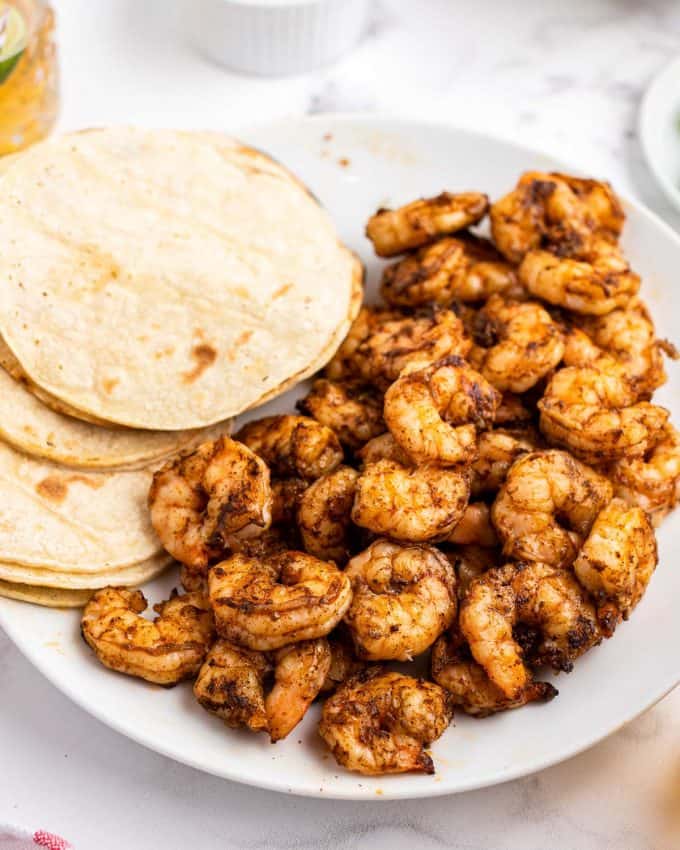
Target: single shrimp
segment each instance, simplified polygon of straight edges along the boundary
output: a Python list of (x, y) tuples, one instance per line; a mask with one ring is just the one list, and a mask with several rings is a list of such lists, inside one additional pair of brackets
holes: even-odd
[(245, 727), (254, 732), (268, 731), (269, 726), (264, 699), (264, 677), (271, 669), (271, 663), (264, 653), (249, 650), (223, 639), (218, 639), (210, 650), (200, 670), (193, 687), (194, 696), (202, 707), (222, 719), (227, 726), (234, 728)]
[(546, 682), (538, 682), (530, 680), (516, 698), (510, 700), (503, 692), (489, 677), (482, 666), (475, 661), (466, 642), (458, 628), (454, 626), (447, 634), (441, 636), (434, 645), (431, 658), (431, 673), (433, 680), (452, 694), (454, 706), (459, 707), (468, 715), (482, 718), (498, 712), (521, 707), (533, 701), (547, 702), (554, 698), (558, 693), (554, 686)]
[(290, 415), (276, 415), (262, 418), (248, 423), (239, 431), (235, 438), (244, 444), (263, 459), (277, 477), (297, 477), (308, 480), (313, 480), (333, 470), (342, 462), (343, 452), (337, 437), (331, 429), (309, 417)]
[(357, 482), (352, 517), (354, 523), (377, 534), (411, 542), (422, 542), (445, 539), (462, 518), (469, 498), (469, 476), (467, 471), (426, 466), (410, 468), (389, 460), (380, 460), (365, 467)]
[(376, 254), (382, 257), (390, 257), (424, 245), (444, 235), (448, 235), (466, 228), (480, 221), (487, 212), (489, 205), (488, 196), (478, 192), (466, 192), (455, 194), (444, 192), (435, 197), (417, 200), (394, 210), (381, 208), (367, 221), (366, 234), (372, 243)]
[(452, 356), (436, 362), (428, 367), (403, 373), (391, 386), (385, 396), (384, 415), (385, 421), (395, 440), (414, 463), (422, 464), (431, 462), (443, 466), (460, 464), (473, 461), (477, 453), (477, 431), (487, 429), (493, 421), (496, 409), (500, 401), (500, 393), (460, 357)]
[(471, 544), (469, 545), (458, 545), (454, 548), (445, 552), (447, 557), (454, 568), (457, 582), (457, 593), (459, 602), (464, 599), (472, 582), (493, 567), (500, 566), (500, 553), (495, 549)]
[(356, 379), (358, 370), (355, 364), (355, 354), (358, 348), (382, 325), (387, 322), (400, 320), (404, 318), (403, 313), (399, 311), (363, 306), (351, 326), (346, 336), (325, 368), (325, 376), (332, 381), (342, 381)]
[(462, 545), (470, 545), (474, 544), (488, 548), (492, 548), (498, 545), (498, 539), (491, 520), (489, 506), (483, 502), (471, 502), (467, 506), (462, 518), (447, 538), (447, 542)]
[(573, 565), (573, 569), (580, 583), (592, 593), (598, 603), (598, 616), (603, 630), (607, 636), (611, 635), (620, 619), (627, 620), (631, 613), (642, 597), (657, 565), (657, 546), (653, 528), (645, 512), (640, 507), (632, 507), (622, 500), (615, 498), (600, 512)]
[(341, 466), (332, 472), (316, 480), (306, 491), (301, 499), (297, 515), (297, 520), (304, 548), (309, 554), (326, 561), (332, 561), (341, 566), (346, 563), (350, 555), (351, 515), (357, 481), (360, 473), (348, 466)]
[(478, 456), (472, 464), (471, 492), (474, 497), (497, 492), (505, 480), (508, 471), (514, 462), (523, 455), (538, 448), (540, 442), (538, 436), (530, 426), (516, 430), (509, 430), (498, 428), (480, 433), (478, 440)]
[(427, 650), (441, 633), (449, 627), (455, 616), (457, 607), (455, 571), (445, 555), (433, 547), (410, 544), (401, 545), (381, 538), (350, 561), (345, 572), (352, 583), (353, 595), (352, 602), (345, 616), (345, 621), (351, 633), (358, 656), (366, 660), (396, 660), (407, 661)]
[(584, 462), (599, 465), (625, 457), (640, 456), (649, 450), (667, 422), (669, 414), (665, 409), (647, 402), (636, 402), (636, 391), (620, 372), (606, 371), (593, 367), (568, 367), (559, 370), (552, 378), (538, 404), (541, 430), (551, 444), (566, 448)]
[(330, 649), (331, 659), (330, 667), (321, 689), (322, 693), (333, 691), (350, 678), (367, 668), (367, 663), (357, 658), (350, 641), (334, 635), (328, 641)]
[(380, 460), (389, 460), (404, 466), (412, 466), (410, 460), (390, 433), (386, 432), (370, 440), (357, 452), (357, 456), (365, 467)]
[(524, 291), (517, 278), (516, 272), (498, 253), (490, 241), (466, 233), (456, 237), (444, 237), (384, 269), (381, 286), (381, 294), (387, 303), (396, 307), (419, 307), (430, 304), (448, 307), (455, 301), (470, 302), (482, 301), (497, 292), (514, 297), (521, 297)]
[(319, 733), (339, 764), (351, 770), (370, 775), (412, 772), (434, 773), (434, 763), (425, 748), (443, 734), (453, 718), (452, 701), (450, 695), (438, 685), (393, 672), (384, 672), (378, 667), (366, 669), (343, 684), (324, 704), (319, 729)]
[(295, 521), (299, 504), (304, 493), (309, 486), (309, 482), (304, 479), (295, 477), (271, 479), (272, 501), (272, 525), (278, 525), (282, 524), (289, 525)]
[(204, 443), (194, 451), (182, 454), (165, 464), (154, 475), (148, 498), (151, 522), (164, 548), (179, 561), (195, 571), (205, 571), (210, 561), (217, 559), (236, 541), (258, 536), (270, 525), (272, 500), (269, 472), (264, 462), (245, 446), (223, 435), (213, 442)]
[(309, 707), (322, 689), (331, 668), (331, 652), (328, 641), (324, 638), (304, 641), (279, 649), (274, 655), (274, 686), (265, 699), (265, 707), (272, 744), (286, 737), (305, 715)]
[(209, 576), (209, 597), (214, 612), (216, 629), (221, 636), (248, 648), (261, 651), (274, 650), (295, 642), (326, 636), (340, 621), (350, 605), (352, 592), (349, 578), (333, 565), (301, 552), (291, 551), (273, 555), (261, 560), (236, 553), (210, 569)]
[(595, 241), (591, 250), (580, 259), (566, 258), (541, 249), (528, 252), (518, 269), (519, 278), (531, 294), (550, 303), (580, 314), (602, 316), (618, 308), (626, 307), (630, 300), (639, 291), (640, 277), (633, 272), (617, 246), (603, 240)]
[(490, 570), (472, 583), (461, 605), (459, 622), (462, 634), (468, 643), (473, 657), (508, 700), (520, 699), (532, 680), (524, 660), (524, 654), (512, 630), (519, 622), (537, 628), (542, 636), (540, 642), (532, 651), (531, 663), (538, 665), (547, 664), (559, 670), (570, 671), (574, 660), (602, 639), (594, 609), (582, 588), (566, 570), (539, 563), (510, 563)]
[(410, 316), (379, 318), (373, 322), (367, 335), (353, 350), (351, 355), (342, 354), (345, 370), (350, 370), (359, 378), (372, 384), (384, 391), (395, 381), (406, 367), (416, 364), (423, 366), (450, 355), (465, 355), (471, 344), (461, 321), (452, 310), (430, 309)]
[(213, 637), (213, 620), (205, 597), (199, 593), (177, 594), (175, 590), (169, 599), (154, 606), (158, 616), (152, 621), (140, 616), (148, 606), (142, 591), (122, 588), (106, 587), (95, 592), (85, 606), (81, 620), (81, 633), (101, 663), (110, 669), (162, 685), (172, 685), (197, 673), (202, 664)]
[(469, 358), (472, 365), (498, 390), (519, 393), (526, 392), (557, 367), (564, 353), (564, 343), (562, 331), (543, 307), (534, 302), (521, 303), (506, 301), (499, 296), (492, 296), (478, 315), (478, 327), (484, 339), (484, 348), (477, 347)]
[(342, 445), (354, 450), (358, 449), (374, 437), (382, 433), (385, 429), (382, 413), (383, 407), (383, 396), (374, 387), (356, 380), (333, 381), (321, 378), (314, 381), (310, 391), (303, 399), (297, 402), (297, 408), (333, 430), (337, 435)]
[(521, 176), (515, 189), (491, 205), (490, 214), (492, 236), (499, 251), (512, 263), (520, 263), (527, 253), (539, 248), (555, 249), (562, 255), (578, 253), (588, 247), (594, 237), (614, 241), (619, 235), (623, 222), (623, 211), (609, 184), (592, 180), (581, 180), (557, 173), (526, 172)]
[(615, 495), (623, 499), (631, 506), (637, 505), (646, 511), (655, 526), (659, 525), (664, 517), (680, 502), (680, 433), (669, 423), (660, 431), (656, 440), (652, 446), (643, 456), (619, 459), (608, 467), (607, 473), (614, 486)]
[(612, 498), (612, 487), (609, 481), (565, 452), (554, 450), (542, 450), (523, 455), (511, 467), (492, 507), (492, 520), (503, 545), (503, 553), (510, 558), (546, 563), (558, 567), (565, 567), (572, 563), (583, 541), (600, 511)]

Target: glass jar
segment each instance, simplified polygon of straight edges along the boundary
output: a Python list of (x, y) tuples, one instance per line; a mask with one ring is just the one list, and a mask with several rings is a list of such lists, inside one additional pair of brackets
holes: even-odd
[(45, 137), (53, 126), (58, 113), (58, 71), (55, 46), (53, 38), (54, 14), (48, 3), (43, 0), (0, 0), (0, 155), (13, 153)]

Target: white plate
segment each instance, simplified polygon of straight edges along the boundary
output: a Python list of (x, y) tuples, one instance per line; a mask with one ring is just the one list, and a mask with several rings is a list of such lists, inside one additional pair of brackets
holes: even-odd
[(643, 98), (639, 113), (639, 136), (643, 152), (648, 165), (662, 190), (674, 206), (680, 211), (680, 57), (677, 57), (654, 77)]
[[(325, 752), (316, 734), (316, 706), (287, 740), (271, 746), (264, 737), (229, 730), (194, 702), (189, 684), (168, 690), (106, 671), (79, 637), (78, 612), (61, 612), (0, 599), (0, 622), (23, 653), (59, 688), (94, 716), (131, 738), (167, 756), (213, 774), (267, 788), (308, 795), (355, 799), (388, 799), (433, 796), (486, 786), (536, 771), (582, 751), (625, 724), (668, 692), (680, 678), (680, 619), (677, 615), (680, 580), (673, 549), (680, 539), (680, 515), (666, 521), (659, 536), (661, 563), (646, 595), (630, 622), (622, 625), (613, 638), (581, 659), (572, 674), (558, 676), (559, 697), (547, 705), (535, 705), (478, 721), (458, 713), (455, 725), (432, 747), (437, 775), (366, 778), (341, 770)], [(244, 132), (243, 138), (285, 162), (306, 181), (335, 218), (343, 238), (367, 260), (369, 285), (375, 286), (380, 263), (374, 259), (362, 232), (366, 218), (377, 207), (447, 190), (483, 189), (495, 197), (511, 188), (522, 170), (567, 167), (535, 152), (477, 134), (440, 126), (371, 117), (324, 117), (291, 121)], [(680, 261), (680, 240), (659, 220), (635, 202), (625, 202), (628, 220), (623, 241), (635, 267), (644, 275), (644, 294), (651, 304), (662, 334), (680, 341), (680, 291), (676, 279)], [(676, 376), (659, 395), (661, 402), (677, 408), (678, 380)], [(152, 601), (163, 597), (171, 584), (167, 576), (145, 588)], [(267, 405), (267, 411), (291, 411), (298, 391)]]

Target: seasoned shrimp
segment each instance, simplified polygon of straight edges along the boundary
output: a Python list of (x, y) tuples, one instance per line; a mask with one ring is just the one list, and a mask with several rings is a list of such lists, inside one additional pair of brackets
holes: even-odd
[(428, 467), (408, 468), (391, 460), (382, 460), (367, 465), (357, 482), (352, 518), (355, 524), (381, 535), (385, 535), (400, 540), (419, 542), (445, 539), (463, 516), (469, 497), (469, 476), (466, 471)]
[(501, 395), (477, 372), (460, 357), (452, 355), (425, 368), (406, 372), (392, 384), (385, 396), (384, 417), (388, 428), (396, 441), (414, 463), (436, 463), (442, 466), (471, 462), (477, 454), (477, 431), (491, 426)]
[(336, 382), (321, 378), (314, 381), (311, 390), (304, 399), (298, 401), (297, 406), (300, 411), (311, 416), (334, 431), (343, 445), (355, 450), (385, 430), (382, 413), (383, 407), (383, 396), (374, 388), (362, 382), (346, 380), (341, 382)]
[(305, 641), (281, 648), (276, 653), (274, 659), (274, 686), (265, 699), (265, 707), (268, 723), (270, 738), (273, 743), (286, 737), (304, 716), (310, 706), (322, 689), (331, 668), (331, 652), (328, 641), (324, 638)]
[(457, 607), (455, 571), (445, 555), (433, 547), (409, 544), (403, 545), (382, 539), (376, 541), (349, 562), (345, 572), (352, 582), (353, 594), (352, 602), (345, 616), (358, 656), (367, 660), (396, 660), (407, 661), (427, 650), (441, 633), (448, 628), (455, 617)]
[(657, 440), (644, 456), (629, 458), (625, 457), (613, 463), (608, 469), (608, 474), (614, 486), (615, 495), (625, 500), (628, 504), (640, 507), (646, 511), (654, 525), (658, 526), (662, 520), (680, 501), (680, 433), (668, 423), (659, 433)]
[(470, 356), (470, 363), (498, 390), (522, 393), (527, 391), (546, 375), (553, 371), (561, 360), (564, 352), (564, 342), (561, 330), (543, 307), (534, 302), (521, 303), (506, 301), (499, 296), (492, 296), (478, 315), (479, 329), (483, 334), (485, 348), (475, 348), (475, 356)]
[(271, 480), (272, 500), (272, 525), (284, 524), (288, 525), (294, 522), (301, 499), (310, 482), (301, 478), (291, 477)]
[(108, 587), (95, 591), (85, 607), (81, 619), (82, 635), (102, 664), (113, 670), (163, 685), (172, 685), (197, 673), (209, 648), (214, 633), (212, 617), (205, 597), (199, 593), (177, 594), (175, 590), (169, 599), (154, 606), (158, 616), (152, 621), (140, 616), (147, 607), (147, 602), (141, 590)]
[(489, 506), (483, 502), (473, 502), (468, 504), (462, 518), (447, 538), (447, 542), (463, 545), (476, 544), (483, 547), (493, 548), (498, 544), (498, 539), (491, 521)]
[(550, 683), (529, 681), (517, 698), (509, 699), (503, 692), (489, 677), (482, 666), (475, 661), (465, 640), (455, 626), (451, 631), (440, 637), (434, 645), (431, 658), (431, 673), (433, 680), (452, 694), (454, 706), (461, 708), (466, 714), (482, 718), (497, 712), (521, 707), (533, 701), (547, 702), (557, 696), (557, 690)]
[(531, 661), (534, 665), (548, 664), (559, 670), (570, 671), (574, 660), (601, 640), (595, 611), (582, 588), (568, 571), (540, 563), (511, 563), (490, 570), (472, 583), (461, 605), (459, 622), (461, 631), (475, 660), (485, 671), (489, 678), (509, 700), (519, 699), (532, 680), (524, 661), (522, 650), (513, 633), (514, 626), (520, 622), (536, 628), (541, 632), (541, 641), (533, 650)]
[(334, 566), (301, 552), (292, 551), (273, 555), (261, 560), (236, 553), (211, 569), (209, 575), (209, 598), (214, 611), (216, 628), (220, 636), (251, 649), (263, 651), (274, 650), (298, 641), (322, 637), (328, 634), (344, 616), (351, 602), (350, 579)]
[(514, 559), (541, 562), (561, 567), (567, 566), (573, 562), (582, 541), (588, 533), (599, 512), (612, 498), (612, 487), (609, 481), (565, 452), (554, 450), (544, 450), (527, 454), (518, 459), (510, 469), (492, 507), (492, 520), (503, 545), (504, 554)]
[(594, 367), (567, 367), (559, 370), (552, 378), (538, 404), (541, 430), (551, 444), (567, 448), (581, 460), (595, 465), (610, 462), (622, 457), (642, 456), (652, 446), (668, 420), (668, 410), (645, 402), (636, 402), (636, 391), (620, 372), (605, 371)]
[(264, 462), (245, 446), (223, 435), (213, 442), (204, 443), (192, 452), (182, 454), (167, 463), (155, 473), (148, 497), (151, 522), (164, 548), (179, 561), (195, 571), (205, 571), (209, 562), (218, 558), (236, 541), (258, 536), (270, 525), (272, 500), (268, 470)]
[(460, 545), (445, 553), (454, 568), (457, 581), (457, 594), (460, 602), (464, 599), (473, 580), (480, 576), (493, 567), (500, 566), (499, 555), (497, 550), (472, 544), (473, 545)]
[(395, 210), (381, 208), (367, 221), (366, 234), (372, 243), (375, 251), (380, 257), (390, 257), (421, 246), (433, 241), (438, 237), (454, 233), (480, 221), (487, 212), (489, 205), (488, 196), (478, 192), (466, 192), (455, 194), (444, 192), (436, 197), (414, 201)]
[(593, 248), (580, 259), (565, 258), (543, 250), (530, 251), (524, 258), (518, 270), (520, 280), (534, 296), (577, 313), (591, 315), (602, 316), (617, 308), (625, 307), (640, 287), (640, 277), (634, 273), (616, 245), (601, 240), (594, 243)]
[(496, 412), (494, 423), (495, 427), (515, 430), (519, 428), (525, 428), (531, 425), (534, 420), (534, 413), (527, 405), (526, 401), (521, 397), (512, 393), (504, 392)]
[(478, 438), (478, 456), (471, 466), (472, 472), (471, 490), (473, 497), (488, 493), (495, 493), (503, 483), (512, 464), (521, 456), (537, 448), (539, 443), (538, 437), (531, 428), (523, 428), (518, 431), (499, 429), (482, 432)]
[(619, 235), (623, 222), (623, 213), (617, 199), (608, 184), (592, 180), (581, 180), (557, 173), (527, 172), (521, 176), (515, 189), (493, 204), (490, 210), (491, 229), (494, 241), (500, 252), (512, 263), (519, 263), (528, 252), (540, 248), (554, 249), (562, 255), (578, 253), (588, 248), (594, 237), (614, 241)]
[(297, 477), (309, 480), (313, 480), (333, 470), (342, 462), (343, 452), (337, 437), (331, 429), (309, 417), (290, 415), (276, 415), (262, 418), (248, 423), (236, 434), (236, 439), (243, 443), (264, 460), (277, 477)]
[(351, 643), (337, 637), (331, 637), (328, 641), (330, 649), (331, 659), (330, 667), (322, 687), (322, 692), (334, 691), (343, 683), (366, 668), (367, 663), (356, 658)]
[[(645, 308), (639, 298), (631, 299), (627, 309), (616, 309), (604, 316), (592, 317), (581, 317), (578, 323), (580, 328), (585, 331), (595, 345), (612, 356), (622, 369), (635, 390), (637, 397), (650, 399), (653, 391), (665, 383), (666, 379), (662, 350), (674, 357), (674, 351), (656, 337), (654, 326)], [(573, 362), (566, 365), (591, 365), (587, 363)]]
[(379, 667), (367, 669), (347, 681), (324, 704), (318, 731), (338, 763), (351, 770), (370, 775), (410, 772), (434, 773), (434, 763), (425, 748), (444, 733), (453, 717), (452, 700), (449, 694), (438, 685), (394, 672), (384, 672)]
[(345, 565), (350, 553), (351, 514), (359, 472), (347, 466), (341, 466), (314, 482), (303, 495), (298, 510), (297, 520), (304, 548), (309, 554), (327, 561), (333, 561), (340, 565)]
[(387, 303), (396, 307), (418, 307), (430, 304), (449, 306), (455, 301), (475, 302), (484, 300), (494, 293), (521, 297), (524, 291), (517, 278), (516, 272), (497, 252), (490, 241), (468, 234), (462, 234), (458, 237), (442, 238), (384, 269), (380, 292)]
[(325, 376), (332, 381), (342, 381), (356, 378), (359, 371), (355, 365), (355, 354), (358, 348), (381, 326), (388, 322), (402, 320), (405, 315), (399, 311), (363, 306), (351, 326), (345, 338), (334, 355), (325, 368)]
[(410, 460), (389, 432), (387, 432), (374, 438), (364, 445), (357, 455), (365, 467), (380, 460), (388, 460), (393, 461), (404, 466), (411, 466)]
[(621, 618), (627, 619), (642, 597), (657, 565), (657, 546), (653, 528), (645, 512), (640, 507), (632, 507), (622, 500), (615, 497), (599, 514), (573, 565), (574, 572), (581, 584), (591, 592), (599, 603), (598, 614), (603, 631), (609, 636)]
[(268, 731), (269, 726), (264, 699), (264, 677), (271, 669), (271, 664), (264, 653), (249, 650), (219, 638), (210, 650), (193, 686), (194, 695), (201, 706), (222, 719), (227, 726), (234, 728), (245, 727), (254, 732)]
[(448, 355), (465, 355), (469, 349), (471, 342), (466, 335), (461, 321), (452, 310), (436, 309), (418, 313), (413, 316), (380, 320), (374, 322), (370, 333), (354, 350), (351, 357), (344, 356), (344, 369), (350, 369), (363, 380), (374, 384), (385, 391), (405, 368), (414, 364), (426, 365)]

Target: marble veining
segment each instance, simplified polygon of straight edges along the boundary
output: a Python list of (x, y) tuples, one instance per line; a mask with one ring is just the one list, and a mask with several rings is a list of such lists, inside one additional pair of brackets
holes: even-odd
[[(512, 0), (477, 0), (377, 0), (362, 44), (335, 66), (300, 77), (264, 81), (230, 74), (199, 58), (184, 44), (167, 1), (57, 0), (64, 95), (61, 126), (64, 130), (110, 122), (233, 129), (244, 124), (305, 112), (378, 111), (431, 118), (495, 133), (547, 150), (634, 192), (677, 227), (680, 221), (661, 199), (643, 163), (636, 138), (636, 112), (640, 96), (652, 75), (680, 50), (680, 5), (674, 0)], [(6, 637), (0, 634), (0, 819), (59, 831), (84, 850), (145, 847), (264, 850), (434, 850), (676, 850), (680, 845), (680, 689), (601, 744), (563, 764), (506, 785), (454, 797), (420, 801), (367, 804), (294, 798), (242, 787), (175, 764), (124, 739), (75, 707), (25, 661)]]

